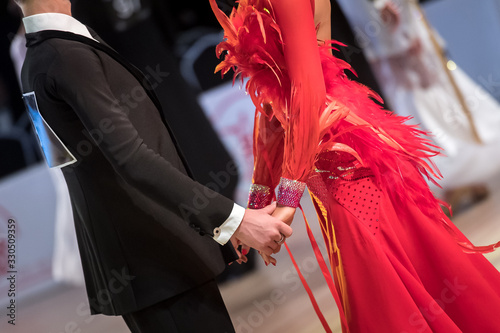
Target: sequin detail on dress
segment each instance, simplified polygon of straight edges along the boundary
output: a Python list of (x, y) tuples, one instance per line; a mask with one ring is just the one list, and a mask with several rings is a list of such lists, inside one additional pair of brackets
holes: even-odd
[(256, 184), (252, 184), (250, 188), (249, 198), (248, 203), (248, 208), (254, 209), (258, 209), (263, 208), (271, 203), (272, 199), (270, 188), (267, 186)]
[(295, 208), (299, 206), (301, 198), (306, 186), (306, 183), (282, 177), (280, 181), (278, 193), (278, 203), (282, 205)]

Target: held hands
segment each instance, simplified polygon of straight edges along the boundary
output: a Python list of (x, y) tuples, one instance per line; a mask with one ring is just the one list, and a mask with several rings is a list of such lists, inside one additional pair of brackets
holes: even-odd
[[(296, 208), (286, 206), (278, 205), (278, 206), (274, 211), (272, 215), (277, 218), (289, 225), (291, 225), (296, 209)], [(276, 265), (276, 259), (270, 255), (260, 252), (261, 257), (262, 257), (266, 264), (266, 266), (271, 263), (271, 264)], [(282, 243), (283, 244), (284, 240), (279, 245), (279, 250), (273, 253), (278, 253), (281, 248)]]
[(395, 4), (390, 1), (388, 1), (383, 7), (380, 11), (380, 15), (383, 22), (394, 32), (399, 25), (401, 20), (399, 10)]
[[(236, 250), (240, 244), (244, 244), (248, 247), (242, 247), (242, 253), (250, 247), (254, 248), (262, 254), (269, 255), (279, 252), (284, 239), (292, 236), (292, 230), (290, 226), (279, 218), (275, 217), (273, 213), (285, 217), (284, 212), (276, 208), (276, 202), (262, 209), (247, 209), (240, 225), (233, 235), (231, 241)], [(246, 262), (245, 252), (244, 254), (237, 252), (240, 257), (239, 262)]]

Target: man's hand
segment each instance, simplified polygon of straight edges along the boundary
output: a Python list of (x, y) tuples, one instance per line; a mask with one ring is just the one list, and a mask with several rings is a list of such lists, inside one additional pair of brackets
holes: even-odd
[(282, 245), (277, 243), (284, 238), (289, 238), (292, 234), (292, 230), (290, 226), (277, 218), (270, 215), (276, 210), (276, 202), (264, 208), (255, 210), (247, 209), (240, 225), (233, 235), (233, 237), (241, 243), (251, 247), (269, 256), (274, 253), (278, 252), (281, 246)]

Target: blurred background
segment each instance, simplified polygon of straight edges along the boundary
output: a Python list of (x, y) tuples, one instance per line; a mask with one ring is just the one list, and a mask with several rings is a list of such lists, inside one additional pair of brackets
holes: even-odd
[[(443, 173), (442, 189), (433, 186), (437, 196), (451, 202), (454, 212), (453, 221), (476, 244), (488, 244), (500, 239), (500, 67), (498, 61), (500, 54), (500, 0), (428, 0), (419, 4), (408, 0), (369, 1), (365, 0), (332, 0), (332, 37), (349, 45), (335, 54), (350, 62), (359, 75), (358, 79), (383, 96), (388, 108), (402, 115), (409, 115), (434, 135), (433, 140), (444, 148), (446, 156), (435, 160)], [(0, 310), (0, 331), (53, 333), (72, 332), (128, 332), (120, 317), (90, 316), (77, 249), (68, 195), (59, 171), (48, 169), (42, 159), (22, 101), (18, 77), (25, 51), (20, 12), (11, 0), (2, 2), (0, 9)], [(170, 73), (166, 79), (159, 81), (157, 92), (164, 107), (165, 116), (174, 130), (198, 180), (203, 183), (214, 181), (214, 175), (235, 163), (239, 172), (220, 191), (245, 206), (253, 168), (252, 139), (254, 108), (240, 83), (213, 73), (216, 64), (215, 47), (223, 38), (207, 0), (179, 1), (139, 0), (72, 0), (74, 17), (91, 27), (114, 48), (146, 73), (157, 70)], [(238, 333), (315, 332), (323, 331), (287, 253), (284, 249), (277, 257), (279, 265), (267, 267), (255, 255), (245, 266), (232, 265), (221, 279), (221, 290)], [(305, 233), (302, 217), (298, 213), (293, 225), (294, 233), (288, 244), (332, 328), (340, 333), (337, 309), (321, 273)], [(14, 221), (16, 234), (16, 326), (8, 323), (10, 276), (7, 259), (9, 221)], [(317, 239), (321, 239), (310, 200), (305, 196), (302, 203)], [(500, 254), (494, 253), (487, 256), (496, 267), (500, 268)], [(229, 11), (232, 1), (220, 1), (220, 8)]]

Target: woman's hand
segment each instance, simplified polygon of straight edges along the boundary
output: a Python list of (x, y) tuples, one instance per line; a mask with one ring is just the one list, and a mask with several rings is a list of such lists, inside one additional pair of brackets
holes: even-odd
[(272, 216), (277, 218), (291, 226), (296, 209), (296, 208), (285, 206), (278, 204), (277, 208), (275, 210), (272, 215)]
[[(238, 257), (239, 258), (235, 261), (239, 264), (248, 262), (246, 255), (246, 253), (247, 255), (250, 249), (249, 247), (241, 243), (237, 238), (233, 237), (230, 240)], [(228, 264), (231, 266), (232, 262)], [(241, 245), (241, 250), (240, 248)]]
[[(296, 209), (291, 207), (279, 205), (278, 206), (273, 213), (272, 216), (277, 218), (281, 220), (289, 225), (291, 225)], [(273, 264), (275, 267), (277, 262), (275, 258), (259, 252), (259, 253), (263, 259), (266, 264), (266, 266), (269, 264)], [(286, 240), (286, 237), (280, 245), (279, 249), (275, 253), (279, 252), (281, 248), (281, 244)]]

